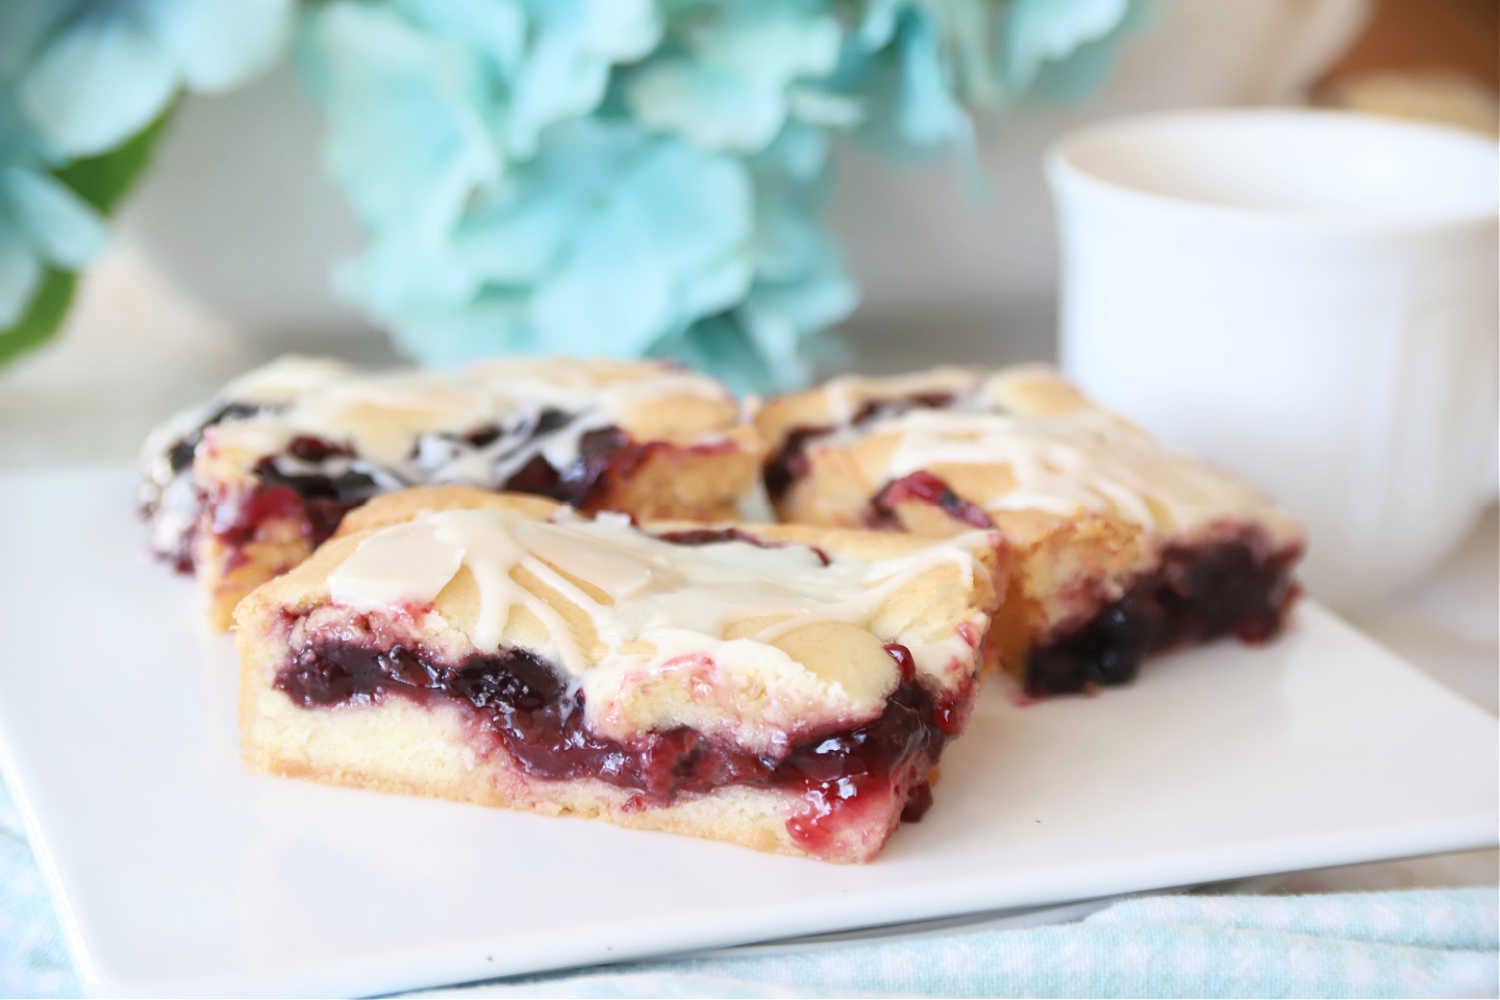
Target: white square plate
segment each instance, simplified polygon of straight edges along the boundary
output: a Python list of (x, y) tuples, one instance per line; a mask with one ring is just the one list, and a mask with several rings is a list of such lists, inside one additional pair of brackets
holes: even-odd
[(967, 734), (946, 753), (935, 805), (923, 822), (901, 829), (875, 864), (844, 868), (648, 832), (251, 776), (239, 764), (232, 643), (201, 626), (191, 584), (146, 559), (128, 471), (110, 467), (0, 479), (0, 548), (7, 568), (0, 614), (8, 650), (0, 669), (0, 752), (87, 987), (107, 993), (352, 993), (384, 991), (966, 912), (1041, 904), (1233, 877), (1497, 843), (1497, 721), (1432, 683), (1313, 604), (1303, 603), (1287, 636), (1262, 650), (1226, 643), (1157, 660), (1132, 687), (1018, 707), (997, 686), (985, 693)]

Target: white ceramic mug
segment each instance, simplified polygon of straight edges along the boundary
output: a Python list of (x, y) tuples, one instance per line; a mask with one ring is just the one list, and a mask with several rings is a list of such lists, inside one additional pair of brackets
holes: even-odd
[(1498, 195), (1500, 160), (1493, 140), (1445, 128), (1326, 111), (1271, 109), (1157, 114), (1102, 123), (1065, 138), (1048, 153), (1046, 165), (1059, 216), (1061, 264), (1060, 318), (1062, 366), (1097, 397), (1142, 422), (1172, 445), (1196, 452), (1264, 486), (1307, 523), (1311, 542), (1304, 577), (1314, 595), (1346, 608), (1378, 600), (1435, 566), (1496, 492)]

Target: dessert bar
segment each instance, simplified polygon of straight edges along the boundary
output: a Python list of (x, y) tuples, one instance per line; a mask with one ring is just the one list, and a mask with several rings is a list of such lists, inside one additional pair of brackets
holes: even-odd
[(287, 357), (232, 382), (211, 403), (179, 415), (153, 434), (144, 447), (142, 501), (154, 551), (200, 580), (214, 625), (227, 628), (235, 602), (260, 583), (298, 563), (333, 532), (345, 512), (374, 496), (413, 485), (456, 483), (542, 495), (588, 510), (615, 509), (645, 517), (726, 518), (757, 473), (760, 453), (755, 432), (741, 421), (736, 401), (714, 380), (664, 363), (518, 359), (488, 362), (450, 373), (356, 371), (330, 360)]
[(999, 534), (975, 530), (944, 539), (809, 527), (638, 522), (618, 513), (583, 514), (545, 500), (447, 485), (392, 493), (358, 509), (310, 559), (246, 597), (234, 615), (242, 666), (241, 719), (246, 760), (257, 771), (554, 814), (575, 814), (833, 861), (867, 861), (878, 853), (901, 818), (917, 818), (928, 805), (938, 757), (969, 716), (991, 612), (1000, 600), (1008, 556)]
[(989, 372), (949, 367), (895, 378), (838, 378), (820, 388), (770, 401), (755, 418), (770, 451), (763, 478), (778, 517), (795, 522), (943, 534), (995, 527), (1015, 546), (1015, 571), (992, 637), (1002, 661), (1036, 695), (1129, 681), (1147, 652), (1232, 634), (1254, 642), (1276, 634), (1297, 591), (1291, 572), (1305, 545), (1302, 528), (1257, 489), (1196, 459), (1167, 451), (1145, 431), (1097, 405), (1050, 368), (1028, 366)]

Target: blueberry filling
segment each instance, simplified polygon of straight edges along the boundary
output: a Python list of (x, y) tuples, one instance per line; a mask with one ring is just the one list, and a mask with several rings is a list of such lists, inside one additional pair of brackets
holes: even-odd
[[(330, 639), (302, 649), (278, 674), (273, 685), (303, 708), (370, 704), (396, 695), (425, 705), (439, 700), (465, 707), (478, 735), (492, 747), (502, 747), (525, 772), (539, 778), (564, 780), (591, 777), (639, 793), (639, 806), (666, 805), (684, 795), (702, 794), (730, 784), (792, 790), (805, 800), (804, 810), (788, 825), (795, 836), (807, 844), (824, 843), (837, 833), (839, 815), (871, 794), (906, 796), (906, 819), (917, 819), (931, 801), (923, 779), (949, 736), (940, 723), (941, 711), (934, 697), (906, 670), (879, 717), (857, 726), (805, 736), (780, 757), (756, 753), (683, 726), (622, 742), (599, 735), (586, 724), (582, 691), (572, 693), (559, 670), (529, 652), (512, 648), (493, 655), (474, 654), (455, 664), (439, 662), (418, 648), (377, 649)], [(895, 645), (888, 647), (900, 664), (910, 665), (910, 653)]]
[(1215, 543), (1167, 548), (1157, 569), (1134, 583), (1120, 599), (1099, 610), (1088, 621), (1028, 653), (1025, 672), (1027, 692), (1036, 695), (1075, 692), (1095, 686), (1125, 683), (1134, 678), (1146, 653), (1234, 634), (1245, 642), (1263, 642), (1278, 633), (1298, 590), (1290, 571), (1301, 552), (1294, 547), (1268, 556), (1254, 529)]
[[(799, 426), (789, 431), (777, 452), (766, 463), (763, 474), (765, 484), (770, 500), (777, 501), (784, 495), (793, 483), (807, 474), (808, 466), (805, 450), (809, 442), (833, 433), (838, 428), (832, 425)], [(857, 427), (875, 420), (898, 415), (914, 409), (948, 407), (954, 402), (955, 396), (949, 392), (916, 393), (910, 396), (866, 401), (852, 416), (845, 426)]]

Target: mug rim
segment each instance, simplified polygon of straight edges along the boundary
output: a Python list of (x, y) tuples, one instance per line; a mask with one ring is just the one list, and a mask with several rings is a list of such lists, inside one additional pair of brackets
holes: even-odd
[(1075, 156), (1084, 144), (1112, 134), (1127, 133), (1159, 125), (1284, 119), (1303, 123), (1320, 120), (1354, 125), (1368, 130), (1400, 133), (1470, 146), (1473, 153), (1500, 157), (1500, 144), (1469, 130), (1447, 124), (1392, 118), (1337, 109), (1297, 107), (1232, 107), (1176, 110), (1124, 115), (1101, 120), (1067, 133), (1050, 143), (1043, 154), (1043, 171), (1055, 195), (1066, 187), (1091, 190), (1100, 194), (1187, 215), (1200, 215), (1211, 219), (1324, 232), (1417, 232), (1493, 226), (1500, 220), (1500, 202), (1486, 209), (1417, 216), (1318, 213), (1271, 207), (1256, 208), (1152, 190), (1110, 177), (1076, 163)]

